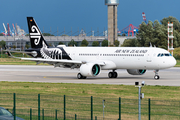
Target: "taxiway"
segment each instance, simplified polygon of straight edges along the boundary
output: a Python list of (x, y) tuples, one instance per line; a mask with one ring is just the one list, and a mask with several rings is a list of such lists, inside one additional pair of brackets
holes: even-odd
[(108, 71), (103, 70), (99, 76), (95, 77), (89, 77), (86, 79), (77, 79), (77, 77), (78, 69), (57, 68), (55, 68), (52, 66), (41, 66), (21, 65), (0, 65), (0, 81), (9, 81), (30, 82), (35, 82), (64, 83), (75, 83), (96, 84), (119, 84), (130, 85), (134, 85), (135, 82), (140, 82), (145, 81), (146, 86), (147, 85), (153, 85), (174, 86), (180, 86), (180, 68), (178, 67), (174, 67), (169, 69), (161, 70), (159, 72), (160, 79), (158, 80), (154, 80), (154, 72), (151, 70), (147, 70), (147, 72), (143, 75), (132, 75), (128, 74), (126, 70), (117, 70), (118, 74), (118, 78), (108, 78)]

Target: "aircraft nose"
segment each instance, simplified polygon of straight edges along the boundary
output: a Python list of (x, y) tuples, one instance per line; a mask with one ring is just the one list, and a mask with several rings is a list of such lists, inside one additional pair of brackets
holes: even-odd
[(176, 63), (177, 63), (175, 58), (173, 56), (173, 60), (172, 58), (171, 63), (172, 67), (176, 65)]

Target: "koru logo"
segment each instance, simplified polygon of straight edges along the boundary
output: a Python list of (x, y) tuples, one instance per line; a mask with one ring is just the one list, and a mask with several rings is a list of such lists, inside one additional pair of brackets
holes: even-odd
[(41, 36), (39, 31), (36, 26), (33, 25), (31, 28), (31, 31), (34, 33), (30, 33), (30, 37), (33, 38), (35, 38), (34, 43), (36, 45), (38, 45), (40, 41)]

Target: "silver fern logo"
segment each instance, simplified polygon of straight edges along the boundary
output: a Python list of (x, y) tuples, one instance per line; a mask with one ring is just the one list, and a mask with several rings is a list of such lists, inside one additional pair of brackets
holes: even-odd
[(47, 47), (44, 43), (43, 41), (43, 46), (40, 50), (40, 52), (43, 58), (48, 59), (62, 59), (62, 51), (58, 48), (47, 48)]
[(35, 39), (34, 42), (35, 45), (38, 45), (40, 41), (41, 36), (39, 31), (35, 25), (34, 24), (31, 28), (31, 31), (34, 33), (30, 33), (30, 38), (34, 38)]

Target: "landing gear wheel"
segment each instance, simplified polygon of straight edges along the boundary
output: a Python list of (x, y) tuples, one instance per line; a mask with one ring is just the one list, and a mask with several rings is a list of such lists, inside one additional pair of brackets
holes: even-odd
[(78, 73), (77, 76), (78, 79), (82, 79), (83, 75), (82, 77), (81, 73)]
[(158, 80), (160, 78), (159, 75), (155, 75), (154, 78), (156, 80)]
[(155, 73), (154, 79), (157, 80), (161, 77), (158, 75), (158, 71), (160, 70), (156, 70), (154, 71)]
[(117, 78), (118, 75), (117, 72), (114, 72), (113, 78)]
[(113, 72), (109, 72), (108, 74), (109, 78), (113, 78)]
[(82, 75), (81, 73), (78, 73), (77, 76), (78, 79), (86, 79), (87, 77)]
[(117, 78), (118, 75), (117, 72), (109, 72), (108, 77), (111, 78)]

